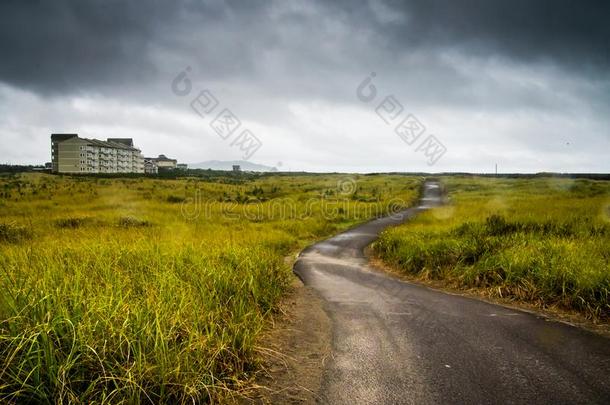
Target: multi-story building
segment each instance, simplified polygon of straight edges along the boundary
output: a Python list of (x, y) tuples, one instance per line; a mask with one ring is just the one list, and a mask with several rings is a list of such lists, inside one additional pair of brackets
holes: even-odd
[(51, 134), (52, 171), (56, 173), (144, 173), (144, 159), (139, 149), (134, 147), (132, 138), (108, 138), (106, 142), (94, 139), (79, 138), (77, 134)]
[(169, 158), (162, 154), (155, 159), (157, 163), (158, 168), (160, 169), (171, 170), (176, 168), (177, 166), (177, 161), (178, 160)]
[(152, 169), (151, 173), (157, 173), (158, 171), (162, 171), (173, 170), (177, 168), (177, 160), (169, 158), (162, 154), (155, 158), (151, 157), (146, 157), (144, 161), (149, 162), (148, 168), (149, 166), (151, 171)]

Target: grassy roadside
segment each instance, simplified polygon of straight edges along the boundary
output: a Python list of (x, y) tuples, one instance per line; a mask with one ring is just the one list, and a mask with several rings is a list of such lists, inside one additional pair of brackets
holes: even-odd
[(140, 178), (110, 179), (25, 174), (0, 177), (0, 290), (0, 399), (5, 402), (144, 403), (208, 402), (227, 399), (242, 387), (258, 367), (257, 345), (267, 318), (274, 313), (292, 278), (291, 269), (283, 258), (310, 243), (394, 208), (398, 204), (410, 205), (416, 197), (419, 180), (403, 176), (350, 176), (340, 175), (256, 177), (241, 181), (235, 178), (206, 181), (195, 178), (165, 180)]
[(533, 304), (543, 308), (554, 307), (577, 311), (590, 319), (607, 322), (610, 316), (610, 183), (601, 181), (546, 178), (528, 179), (509, 179), (450, 177), (441, 179), (448, 191), (449, 205), (425, 212), (408, 224), (385, 231), (373, 247), (375, 254), (392, 267), (423, 280), (441, 280), (446, 284), (458, 289), (480, 288), (490, 295)]

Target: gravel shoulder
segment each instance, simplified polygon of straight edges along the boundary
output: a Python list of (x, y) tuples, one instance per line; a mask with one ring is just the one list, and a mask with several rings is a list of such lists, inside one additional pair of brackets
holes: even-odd
[(305, 286), (295, 275), (288, 294), (281, 304), (281, 312), (261, 340), (265, 346), (261, 350), (264, 360), (264, 367), (256, 380), (254, 388), (248, 399), (244, 399), (242, 403), (259, 404), (290, 404), (313, 403), (319, 400), (317, 393), (320, 391), (325, 364), (331, 351), (331, 322), (323, 308), (323, 302), (313, 288)]

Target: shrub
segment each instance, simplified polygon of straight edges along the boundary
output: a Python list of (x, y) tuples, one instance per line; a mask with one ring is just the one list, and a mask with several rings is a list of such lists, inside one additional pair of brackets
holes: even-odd
[(167, 202), (172, 203), (181, 203), (185, 201), (185, 198), (183, 197), (172, 195), (171, 195), (166, 198), (166, 200)]
[(31, 231), (25, 227), (19, 226), (12, 224), (0, 224), (0, 242), (17, 243), (22, 241), (26, 239), (30, 239), (32, 235)]
[(507, 222), (503, 216), (494, 214), (490, 216), (486, 219), (486, 228), (489, 235), (500, 236), (515, 232), (518, 228), (516, 224)]
[(143, 220), (130, 216), (127, 216), (119, 218), (118, 225), (122, 227), (128, 228), (135, 227), (148, 227), (152, 225), (149, 221), (145, 220)]
[(67, 218), (58, 219), (55, 221), (55, 225), (60, 228), (70, 228), (74, 229), (78, 228), (86, 223), (88, 219), (86, 218), (71, 217)]

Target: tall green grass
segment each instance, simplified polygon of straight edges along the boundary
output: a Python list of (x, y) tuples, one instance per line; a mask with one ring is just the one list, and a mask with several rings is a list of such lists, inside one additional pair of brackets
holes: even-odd
[[(0, 231), (0, 402), (67, 403), (194, 403), (218, 401), (239, 394), (258, 366), (259, 337), (268, 316), (274, 312), (291, 279), (291, 270), (284, 258), (308, 243), (375, 215), (377, 206), (387, 208), (396, 194), (402, 197), (406, 205), (414, 200), (419, 181), (405, 176), (356, 176), (357, 191), (345, 195), (336, 190), (342, 176), (266, 177), (228, 184), (190, 178), (173, 180), (76, 178), (42, 175), (25, 175), (0, 178), (2, 217)], [(295, 211), (272, 211), (282, 198)]]
[(601, 181), (558, 179), (519, 180), (474, 178), (444, 178), (444, 183), (449, 192), (450, 201), (449, 205), (426, 212), (411, 223), (385, 231), (375, 246), (376, 252), (385, 260), (406, 272), (424, 278), (445, 280), (459, 288), (483, 288), (493, 295), (531, 302), (544, 306), (554, 306), (577, 310), (592, 318), (608, 320), (610, 316), (610, 220), (610, 183)]

